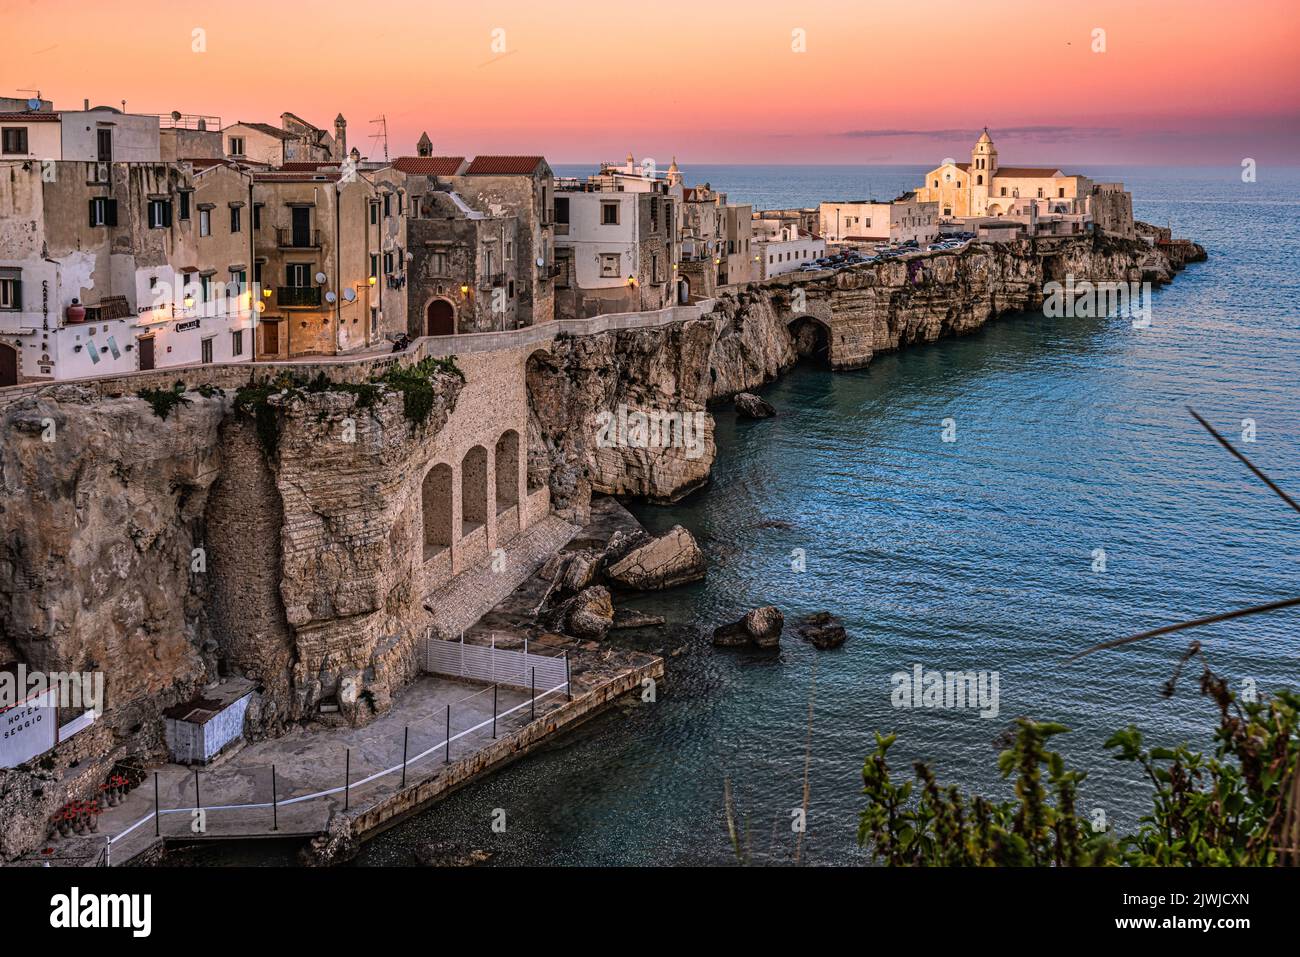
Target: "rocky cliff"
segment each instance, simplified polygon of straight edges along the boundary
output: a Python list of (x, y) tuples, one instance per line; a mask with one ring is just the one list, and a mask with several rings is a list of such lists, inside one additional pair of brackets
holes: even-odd
[[(837, 369), (861, 368), (876, 354), (975, 331), (1000, 314), (1041, 308), (1045, 284), (1070, 277), (1095, 282), (1166, 282), (1185, 263), (1205, 256), (1194, 243), (1171, 251), (1140, 241), (1088, 236), (972, 245), (961, 251), (845, 268), (835, 272), (789, 274), (721, 297), (712, 315), (663, 327), (609, 332), (582, 338), (558, 339), (551, 355), (535, 357), (529, 366), (530, 420), (530, 481), (549, 484), (554, 505), (581, 517), (592, 492), (639, 496), (655, 501), (674, 501), (705, 484), (715, 453), (708, 404), (769, 383), (803, 356), (816, 358)], [(623, 409), (649, 417), (702, 414), (702, 441), (693, 447), (684, 442), (649, 442), (634, 434), (610, 435), (605, 424), (624, 417)]]

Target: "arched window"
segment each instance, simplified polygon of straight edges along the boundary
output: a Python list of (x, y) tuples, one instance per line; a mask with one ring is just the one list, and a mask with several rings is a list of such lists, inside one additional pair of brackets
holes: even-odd
[(983, 178), (982, 174), (977, 176), (976, 185), (983, 185)]

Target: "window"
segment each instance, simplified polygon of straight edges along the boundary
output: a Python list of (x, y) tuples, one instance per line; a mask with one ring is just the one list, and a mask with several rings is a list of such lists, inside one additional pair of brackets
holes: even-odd
[(0, 276), (0, 310), (7, 311), (21, 311), (22, 307), (21, 282), (19, 275), (13, 271), (6, 275)]
[(1063, 186), (1058, 189), (1058, 198), (1065, 198), (1065, 190)]
[(568, 224), (570, 215), (569, 198), (557, 198), (554, 200), (555, 215), (555, 222), (558, 224)]
[(254, 203), (252, 210), (252, 227), (255, 231), (261, 228), (261, 215), (264, 204), (260, 203)]
[(245, 138), (241, 136), (231, 136), (229, 139), (229, 155), (240, 156), (245, 155)]
[(230, 233), (239, 233), (241, 230), (241, 208), (238, 206), (230, 206)]
[(199, 212), (199, 235), (205, 237), (211, 235), (211, 209), (201, 209)]
[(28, 153), (28, 130), (24, 127), (5, 127), (0, 135), (1, 147), (3, 154), (15, 154), (24, 155)]
[(200, 292), (199, 301), (205, 303), (211, 300), (211, 274), (201, 274), (199, 279), (200, 287)]
[(1043, 198), (1043, 190), (1041, 187), (1037, 189), (1037, 198)]
[(117, 223), (117, 203), (115, 199), (103, 197), (97, 197), (89, 200), (89, 225), (93, 227), (115, 227)]
[(231, 333), (231, 353), (232, 357), (237, 357), (243, 355), (243, 337), (242, 330), (236, 330)]
[(391, 194), (384, 194), (383, 199), (383, 214), (385, 218), (391, 217)]
[(169, 200), (151, 199), (148, 203), (148, 222), (149, 228), (166, 228), (172, 226), (172, 205)]
[(977, 176), (976, 185), (983, 185), (984, 180), (982, 174)]
[(179, 191), (179, 219), (188, 221), (191, 217), (191, 191), (187, 190)]
[(108, 128), (102, 128), (97, 130), (97, 156), (98, 162), (105, 163), (112, 161), (112, 129)]
[(201, 340), (201, 363), (213, 363), (213, 338), (206, 338)]
[(601, 225), (618, 225), (620, 221), (619, 210), (619, 203), (615, 202), (602, 202), (601, 207)]
[(432, 273), (437, 276), (444, 276), (448, 274), (448, 266), (449, 258), (447, 252), (443, 251), (436, 251), (431, 254)]
[(379, 207), (377, 203), (373, 202), (369, 203), (370, 213), (370, 225), (377, 225), (379, 220)]
[(379, 254), (371, 254), (369, 258), (370, 260), (370, 265), (369, 276), (376, 277), (379, 275)]
[(383, 255), (384, 274), (387, 275), (393, 272), (393, 256), (392, 252), (385, 252)]
[(298, 288), (309, 287), (311, 279), (310, 274), (311, 264), (305, 263), (291, 263), (286, 265), (286, 286)]
[(1001, 187), (1000, 191), (1000, 195), (1004, 197), (1007, 195), (1007, 188), (1005, 187)]
[(600, 277), (605, 278), (618, 277), (620, 274), (620, 255), (617, 253), (601, 254), (600, 259)]
[(939, 182), (936, 178), (933, 183), (934, 188), (938, 188), (939, 186)]

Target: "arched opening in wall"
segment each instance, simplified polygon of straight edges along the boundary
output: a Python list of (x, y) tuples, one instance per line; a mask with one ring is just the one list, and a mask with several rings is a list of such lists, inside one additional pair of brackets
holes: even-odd
[(430, 469), (423, 480), (421, 496), (423, 529), (423, 557), (426, 562), (450, 547), (453, 542), (452, 528), (453, 514), (453, 472), (450, 465), (441, 462)]
[(690, 301), (690, 281), (688, 277), (683, 276), (678, 280), (677, 289), (677, 300), (679, 305), (687, 305)]
[(431, 301), (426, 311), (426, 335), (435, 336), (454, 335), (456, 331), (456, 311), (454, 306), (448, 299), (437, 298)]
[(16, 349), (6, 343), (0, 343), (0, 387), (16, 385), (18, 381), (18, 354)]
[(481, 446), (474, 446), (463, 457), (461, 469), (462, 521), (461, 538), (467, 536), (481, 526), (486, 525), (488, 502), (487, 479), (487, 451)]
[(528, 356), (525, 368), (528, 408), (528, 444), (524, 453), (526, 457), (527, 488), (530, 493), (548, 485), (551, 472), (551, 462), (547, 448), (547, 438), (553, 438), (558, 445), (562, 439), (570, 402), (569, 379), (557, 357), (545, 349), (537, 349)]
[(976, 185), (983, 185), (984, 180), (982, 175), (977, 175)]
[(813, 317), (804, 315), (795, 319), (788, 326), (796, 353), (802, 359), (810, 359), (820, 364), (830, 365), (830, 350), (829, 329), (823, 322)]
[(515, 430), (508, 430), (498, 439), (495, 449), (495, 498), (497, 515), (518, 504), (519, 476), (519, 435)]

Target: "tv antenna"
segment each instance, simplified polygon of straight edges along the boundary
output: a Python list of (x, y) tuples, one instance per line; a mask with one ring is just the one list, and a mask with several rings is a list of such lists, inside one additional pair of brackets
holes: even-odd
[(388, 161), (389, 157), (388, 146), (388, 137), (386, 125), (386, 115), (382, 114), (379, 118), (370, 121), (371, 124), (379, 124), (379, 131), (369, 137), (373, 140), (378, 141), (382, 140), (384, 160)]

